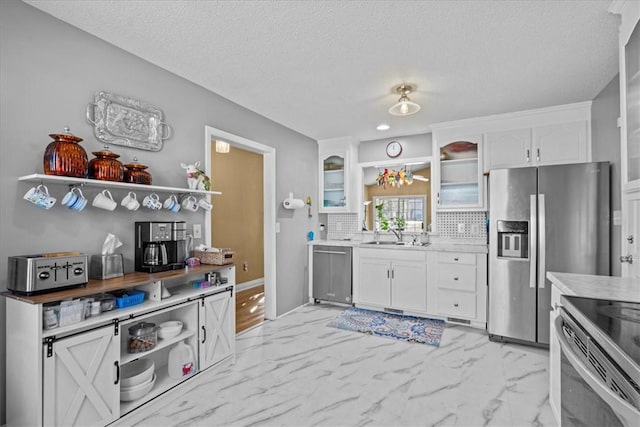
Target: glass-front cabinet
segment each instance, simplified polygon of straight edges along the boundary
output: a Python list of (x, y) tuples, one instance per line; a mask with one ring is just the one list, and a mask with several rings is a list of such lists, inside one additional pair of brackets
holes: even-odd
[(628, 41), (624, 47), (625, 86), (626, 114), (626, 164), (624, 169), (626, 169), (626, 175), (623, 184), (630, 184), (631, 188), (640, 189), (640, 24), (636, 23), (634, 28)]
[(484, 208), (484, 179), (482, 171), (482, 135), (475, 135), (459, 138), (442, 138), (434, 141), (434, 157), (439, 160), (434, 162), (435, 175), (434, 196), (436, 203), (436, 209), (441, 210), (480, 209)]
[(319, 178), (319, 213), (328, 213), (357, 212), (357, 193), (352, 189), (359, 184), (358, 177), (353, 175), (354, 162), (357, 157), (357, 151), (358, 143), (351, 137), (341, 137), (329, 139), (318, 140)]
[(345, 173), (345, 158), (338, 155), (331, 155), (322, 160), (322, 204), (323, 208), (344, 208), (346, 204)]

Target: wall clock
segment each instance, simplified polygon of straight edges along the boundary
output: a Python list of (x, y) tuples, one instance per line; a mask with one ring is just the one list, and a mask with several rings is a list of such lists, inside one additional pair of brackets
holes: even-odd
[(401, 144), (397, 141), (392, 141), (387, 144), (386, 151), (386, 153), (389, 157), (394, 158), (398, 157), (401, 153), (402, 152), (402, 148)]

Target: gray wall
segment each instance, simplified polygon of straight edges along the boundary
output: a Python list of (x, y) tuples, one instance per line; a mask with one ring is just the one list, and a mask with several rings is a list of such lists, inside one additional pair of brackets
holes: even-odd
[(612, 212), (611, 231), (611, 274), (617, 276), (621, 275), (621, 266), (619, 259), (621, 248), (621, 227), (613, 224), (613, 211), (621, 210), (620, 131), (617, 125), (617, 120), (620, 114), (619, 76), (615, 76), (607, 85), (594, 99), (592, 105), (592, 161), (609, 161), (611, 165), (611, 208)]
[[(108, 212), (89, 207), (82, 213), (70, 212), (56, 204), (49, 212), (22, 201), (22, 196), (33, 184), (16, 181), (19, 176), (42, 171), (43, 150), (51, 140), (47, 134), (58, 133), (67, 125), (84, 140), (81, 144), (88, 153), (101, 148), (85, 118), (85, 108), (97, 90), (105, 90), (139, 99), (161, 108), (174, 132), (161, 151), (151, 152), (112, 146), (126, 164), (136, 155), (141, 162), (149, 165), (155, 184), (178, 187), (186, 186), (185, 176), (178, 163), (199, 160), (204, 164), (204, 126), (209, 125), (273, 147), (277, 150), (277, 201), (283, 200), (289, 192), (314, 196), (317, 192), (317, 142), (239, 106), (221, 97), (18, 1), (4, 0), (0, 3), (0, 202), (0, 290), (6, 289), (6, 258), (11, 255), (58, 251), (77, 250), (91, 254), (98, 253), (107, 233), (115, 233), (123, 242), (122, 251), (127, 259), (127, 271), (132, 269), (133, 247), (133, 221), (165, 219), (167, 215), (143, 210), (132, 213), (122, 211)], [(310, 226), (305, 210), (291, 215), (278, 210), (281, 232), (277, 237), (277, 313), (284, 313), (303, 303), (304, 271), (306, 260), (306, 234)], [(0, 298), (0, 425), (5, 422), (5, 300)], [(204, 222), (204, 213), (178, 214), (190, 224)], [(53, 184), (48, 188), (58, 199), (67, 191), (66, 186)], [(86, 188), (85, 194), (93, 198), (98, 189)], [(125, 192), (115, 191), (113, 196), (122, 197)]]

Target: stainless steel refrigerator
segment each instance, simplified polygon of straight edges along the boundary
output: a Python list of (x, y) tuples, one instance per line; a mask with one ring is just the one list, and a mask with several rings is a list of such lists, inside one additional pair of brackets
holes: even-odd
[(543, 345), (549, 345), (549, 321), (551, 285), (546, 276), (547, 271), (603, 275), (608, 275), (610, 270), (609, 251), (610, 246), (609, 233), (610, 175), (608, 162), (490, 170), (489, 178), (489, 265), (488, 330), (490, 339), (525, 342)]

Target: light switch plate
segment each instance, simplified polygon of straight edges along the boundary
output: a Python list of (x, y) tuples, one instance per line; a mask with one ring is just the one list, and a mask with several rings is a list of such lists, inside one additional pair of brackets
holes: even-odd
[(277, 222), (275, 224), (275, 231), (276, 233), (280, 233), (280, 224), (281, 223)]
[(201, 224), (194, 224), (193, 227), (193, 235), (194, 239), (197, 239), (202, 237), (201, 232)]
[(466, 228), (466, 224), (464, 223), (458, 223), (457, 229), (458, 233), (465, 233)]

